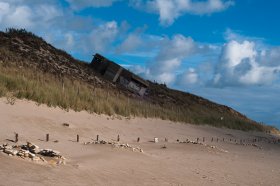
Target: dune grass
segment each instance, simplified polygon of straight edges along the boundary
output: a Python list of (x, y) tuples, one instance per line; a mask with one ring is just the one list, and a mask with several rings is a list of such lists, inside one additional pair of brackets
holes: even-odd
[(40, 72), (36, 72), (33, 70), (4, 65), (0, 63), (0, 97), (6, 96), (8, 98), (14, 97), (20, 99), (25, 99), (32, 100), (40, 104), (46, 104), (52, 107), (59, 107), (66, 110), (72, 109), (76, 111), (80, 111), (85, 110), (91, 113), (114, 115), (119, 115), (127, 117), (134, 116), (142, 117), (159, 118), (166, 120), (176, 121), (197, 124), (207, 124), (218, 127), (222, 127), (243, 130), (255, 130), (262, 131), (266, 130), (264, 125), (263, 125), (236, 117), (226, 113), (222, 115), (213, 110), (205, 108), (200, 105), (192, 105), (188, 107), (185, 107), (173, 105), (165, 105), (151, 104), (151, 103), (141, 99), (130, 98), (120, 93), (114, 89), (106, 88), (98, 88), (84, 82), (70, 79), (66, 77), (62, 79), (58, 78), (53, 75)]

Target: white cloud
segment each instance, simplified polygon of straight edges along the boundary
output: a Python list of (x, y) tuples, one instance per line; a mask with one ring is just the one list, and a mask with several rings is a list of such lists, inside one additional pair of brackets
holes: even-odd
[(151, 0), (146, 2), (141, 0), (131, 0), (131, 5), (139, 9), (143, 9), (149, 12), (151, 12), (159, 14), (159, 19), (161, 24), (167, 26), (173, 24), (174, 21), (179, 17), (183, 15), (188, 13), (191, 14), (201, 15), (210, 14), (217, 12), (223, 11), (229, 7), (234, 5), (234, 1), (230, 0), (225, 1), (221, 0), (207, 0), (203, 1), (185, 0)]
[(45, 4), (40, 4), (40, 5), (36, 7), (35, 12), (35, 14), (40, 21), (46, 23), (46, 22), (54, 19), (58, 17), (63, 15), (62, 11), (57, 8), (56, 6)]
[(112, 47), (112, 43), (114, 42), (119, 31), (118, 28), (117, 22), (115, 21), (110, 21), (98, 26), (97, 28), (93, 29), (89, 37), (89, 43), (94, 51), (97, 52), (104, 52), (105, 50), (109, 50), (109, 47)]
[[(219, 86), (234, 86), (257, 85), (266, 85), (272, 83), (279, 78), (280, 70), (280, 62), (278, 57), (274, 58), (269, 58), (272, 54), (274, 49), (270, 50), (268, 53), (264, 53), (264, 51), (258, 51), (255, 46), (254, 42), (246, 41), (242, 41), (244, 42), (231, 41), (224, 46), (219, 63), (217, 65), (213, 80), (214, 85)], [(278, 63), (271, 66), (272, 63)]]
[(33, 31), (35, 31), (43, 28), (47, 28), (51, 23), (49, 22), (60, 16), (62, 16), (62, 12), (60, 8), (52, 1), (48, 2), (47, 4), (43, 2), (29, 0), (28, 2), (20, 0), (13, 0), (9, 1), (5, 0), (0, 0), (0, 29), (4, 29), (8, 27), (23, 28)]
[[(182, 35), (174, 35), (172, 39), (166, 38), (161, 41), (161, 44), (160, 49), (157, 55), (153, 60), (150, 65), (150, 67), (152, 74), (156, 74), (156, 75), (164, 73), (168, 73), (173, 72), (178, 69), (181, 65), (183, 59), (190, 55), (195, 53), (196, 51), (196, 45), (192, 38), (186, 37)], [(163, 82), (158, 78), (161, 76), (157, 76), (156, 80), (160, 82)]]
[(10, 4), (5, 2), (0, 2), (0, 21), (2, 21), (2, 17), (10, 12)]
[(21, 27), (25, 28), (29, 28), (33, 26), (31, 10), (29, 7), (25, 6), (12, 7), (10, 4), (1, 2), (3, 3), (0, 4), (1, 6), (1, 14), (0, 12), (1, 17), (0, 22), (1, 20), (1, 27), (15, 27), (19, 28)]
[(72, 48), (73, 47), (75, 42), (74, 39), (73, 35), (70, 33), (66, 33), (65, 35), (66, 43), (65, 41), (67, 48)]
[(165, 73), (157, 74), (155, 77), (155, 78), (159, 83), (170, 84), (174, 83), (175, 79), (176, 79), (176, 75), (172, 72), (163, 72)]
[(190, 85), (197, 84), (199, 81), (199, 76), (195, 69), (194, 68), (190, 68), (188, 69), (177, 77), (177, 81), (176, 83), (180, 86), (184, 87)]
[(235, 66), (241, 63), (243, 59), (248, 59), (251, 61), (253, 61), (257, 54), (254, 48), (254, 42), (244, 41), (243, 43), (239, 43), (235, 41), (231, 41), (225, 45), (221, 60), (225, 61), (224, 65), (225, 64), (226, 65), (230, 68)]
[(183, 36), (183, 35), (178, 34), (169, 39), (168, 37), (162, 38), (157, 38), (159, 42), (153, 46), (157, 46), (157, 50), (155, 50), (156, 55), (147, 62), (146, 68), (140, 68), (138, 67), (133, 70), (137, 73), (140, 74), (146, 78), (152, 80), (154, 80), (160, 83), (172, 84), (176, 82), (178, 75), (176, 71), (180, 68), (184, 59), (196, 53), (198, 50), (197, 44), (193, 40), (192, 38)]
[(267, 66), (276, 67), (280, 65), (280, 47), (273, 47), (275, 48), (267, 49), (263, 49), (261, 52), (259, 60), (261, 61), (261, 65)]
[(119, 47), (118, 45), (117, 51), (121, 53), (123, 53), (132, 52), (136, 50), (140, 47), (144, 45), (144, 42), (139, 34), (135, 33), (132, 33), (128, 35), (125, 39), (120, 45)]
[(66, 0), (70, 5), (73, 9), (78, 10), (79, 10), (90, 7), (105, 7), (112, 6), (114, 2), (122, 1), (120, 0)]

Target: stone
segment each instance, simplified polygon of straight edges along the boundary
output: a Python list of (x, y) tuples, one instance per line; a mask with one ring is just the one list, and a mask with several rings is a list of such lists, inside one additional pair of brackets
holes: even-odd
[(69, 127), (71, 125), (67, 123), (65, 123), (61, 124), (65, 127)]
[(35, 155), (32, 159), (32, 161), (40, 161), (40, 158), (36, 156)]
[(55, 157), (61, 157), (60, 154), (60, 152), (50, 149), (45, 149), (41, 150), (38, 154), (40, 154), (44, 156)]
[(36, 145), (30, 142), (27, 142), (26, 149), (27, 150), (28, 150), (33, 153), (36, 154), (40, 151), (39, 147)]
[(29, 154), (28, 152), (28, 157), (33, 159), (36, 155), (30, 152)]
[(154, 143), (158, 143), (159, 141), (159, 139), (158, 138), (154, 138)]
[[(28, 141), (26, 145), (17, 145), (11, 146), (7, 144), (0, 145), (1, 150), (9, 156), (16, 156), (20, 158), (25, 159), (31, 160), (35, 162), (45, 162), (50, 163), (44, 159), (44, 158), (40, 156), (36, 156), (37, 153), (44, 156), (52, 157), (53, 159), (52, 161), (58, 162), (58, 164), (65, 164), (65, 160), (67, 159), (60, 155), (60, 152), (50, 149), (46, 149), (40, 150), (38, 146), (29, 142)], [(56, 160), (56, 161), (54, 160), (55, 158)]]
[(6, 154), (14, 156), (17, 155), (18, 151), (13, 149), (4, 149), (4, 153), (6, 153)]

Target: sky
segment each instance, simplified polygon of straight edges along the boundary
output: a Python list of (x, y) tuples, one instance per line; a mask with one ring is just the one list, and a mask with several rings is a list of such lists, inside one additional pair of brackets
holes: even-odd
[(280, 128), (280, 19), (280, 0), (139, 0), (0, 0), (0, 30), (5, 31), (6, 28), (24, 28), (42, 37), (48, 42), (58, 48), (65, 50), (76, 58), (87, 62), (91, 61), (93, 54), (99, 53), (147, 79), (166, 84), (172, 88), (196, 94), (218, 103), (230, 106), (252, 119)]

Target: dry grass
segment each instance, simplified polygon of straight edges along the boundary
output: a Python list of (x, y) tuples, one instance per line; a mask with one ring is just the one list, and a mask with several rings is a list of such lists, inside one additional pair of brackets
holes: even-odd
[(97, 88), (87, 83), (67, 78), (60, 79), (51, 74), (46, 74), (28, 69), (9, 66), (4, 66), (0, 64), (0, 95), (1, 97), (5, 96), (10, 99), (14, 97), (21, 99), (26, 99), (35, 101), (39, 104), (46, 104), (52, 107), (60, 107), (67, 110), (72, 109), (76, 111), (86, 110), (91, 113), (94, 113), (112, 115), (116, 114), (128, 117), (131, 116), (146, 117), (166, 119), (173, 121), (177, 121), (196, 124), (208, 124), (213, 126), (244, 130), (266, 130), (264, 126), (256, 123), (241, 119), (225, 113), (222, 121), (220, 113), (197, 104), (187, 107), (175, 105), (164, 105), (152, 104), (146, 101), (138, 99), (130, 98), (120, 93), (114, 89), (108, 89)]

